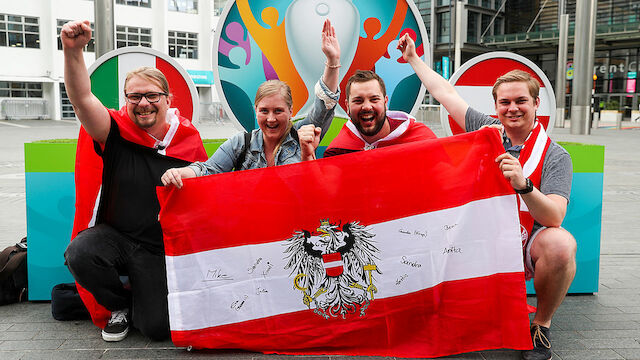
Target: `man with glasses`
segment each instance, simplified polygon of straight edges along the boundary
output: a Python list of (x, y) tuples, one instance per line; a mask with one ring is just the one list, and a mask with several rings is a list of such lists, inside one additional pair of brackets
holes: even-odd
[[(67, 93), (82, 127), (79, 138), (76, 162), (76, 214), (73, 240), (64, 254), (70, 271), (81, 288), (81, 295), (91, 314), (95, 324), (102, 328), (102, 336), (105, 341), (120, 341), (127, 336), (130, 320), (144, 335), (156, 340), (169, 338), (166, 275), (161, 227), (158, 221), (159, 205), (154, 187), (161, 186), (160, 177), (168, 168), (184, 166), (194, 161), (207, 159), (200, 136), (189, 120), (179, 116), (176, 110), (171, 108), (171, 97), (167, 80), (160, 70), (148, 67), (139, 68), (127, 74), (124, 86), (126, 105), (120, 110), (107, 109), (91, 92), (91, 83), (84, 61), (82, 49), (92, 37), (89, 22), (74, 21), (64, 25), (60, 35), (64, 50), (65, 82)], [(130, 286), (124, 287), (120, 279), (120, 275), (128, 275)]]

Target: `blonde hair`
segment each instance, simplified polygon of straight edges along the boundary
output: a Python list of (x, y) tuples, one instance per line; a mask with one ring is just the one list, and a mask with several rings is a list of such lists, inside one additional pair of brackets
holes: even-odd
[(142, 78), (155, 84), (162, 89), (162, 91), (168, 94), (170, 93), (169, 88), (168, 82), (164, 74), (159, 70), (152, 67), (144, 66), (135, 69), (127, 73), (124, 85), (125, 92), (128, 83), (130, 79), (136, 76)]
[(539, 95), (540, 84), (539, 84), (538, 80), (533, 77), (527, 72), (520, 70), (513, 70), (499, 77), (494, 84), (492, 91), (494, 102), (497, 101), (497, 90), (499, 86), (505, 83), (516, 82), (525, 82), (528, 88), (530, 94), (535, 102)]
[(269, 80), (264, 82), (258, 87), (254, 101), (255, 106), (264, 98), (269, 96), (278, 94), (283, 98), (287, 106), (291, 109), (293, 104), (292, 98), (291, 89), (285, 82), (278, 80)]
[[(291, 89), (285, 82), (273, 79), (264, 82), (258, 87), (254, 101), (254, 106), (257, 106), (258, 104), (263, 98), (274, 95), (279, 95), (283, 98), (290, 111), (292, 108), (293, 103)], [(293, 125), (292, 121), (289, 121), (286, 132), (283, 135), (278, 144), (275, 148), (273, 153), (274, 157), (289, 133)]]

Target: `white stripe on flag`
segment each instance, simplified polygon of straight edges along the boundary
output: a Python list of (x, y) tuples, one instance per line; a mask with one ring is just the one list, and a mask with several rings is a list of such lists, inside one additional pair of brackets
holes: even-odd
[[(457, 207), (408, 217), (368, 226), (368, 230), (375, 235), (373, 239), (380, 251), (377, 265), (382, 274), (372, 273), (377, 290), (376, 299), (397, 296), (429, 288), (446, 281), (474, 278), (500, 273), (523, 272), (523, 266), (519, 226), (515, 195), (506, 195), (476, 201)], [(293, 286), (294, 275), (284, 268), (287, 260), (284, 252), (287, 240), (276, 242), (219, 249), (192, 254), (166, 257), (171, 329), (175, 331), (200, 329), (299, 311), (307, 309), (302, 300), (302, 293)], [(206, 302), (206, 312), (196, 311)]]
[(156, 67), (156, 57), (150, 54), (138, 53), (126, 53), (118, 56), (118, 95), (120, 108), (125, 105), (124, 95), (124, 85), (127, 73), (135, 69), (143, 66)]
[(344, 265), (344, 262), (341, 260), (336, 260), (338, 261), (327, 262), (323, 263), (324, 268), (327, 269), (338, 267)]
[(542, 158), (548, 137), (548, 136), (542, 128), (533, 146), (532, 153), (522, 168), (523, 174), (525, 177), (529, 177), (535, 170), (540, 162)]
[[(493, 99), (491, 86), (460, 86), (456, 85), (455, 88), (460, 96), (473, 108), (482, 113), (489, 115), (496, 115), (495, 107), (495, 103)], [(539, 96), (541, 101), (537, 113), (540, 116), (551, 116), (552, 113), (549, 107), (550, 102), (549, 95), (544, 86), (540, 88)], [(555, 109), (552, 110), (555, 114)], [(478, 89), (484, 89), (481, 91)]]

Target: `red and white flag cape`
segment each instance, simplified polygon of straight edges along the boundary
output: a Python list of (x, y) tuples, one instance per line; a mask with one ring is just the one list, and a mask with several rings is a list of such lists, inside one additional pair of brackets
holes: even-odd
[[(102, 159), (94, 150), (94, 141), (82, 127), (79, 132), (75, 163), (75, 184), (76, 196), (74, 220), (71, 239), (73, 240), (80, 231), (95, 225), (99, 203), (99, 194), (101, 190), (103, 167)], [(199, 133), (188, 119), (177, 115), (179, 123), (171, 132), (171, 138), (168, 145), (164, 151), (164, 155), (188, 161), (205, 161), (207, 156)], [(141, 145), (153, 148), (156, 142), (150, 135), (131, 121), (124, 106), (120, 111), (108, 109), (110, 115), (118, 125), (121, 136), (128, 141)], [(111, 312), (98, 303), (90, 292), (77, 284), (80, 295), (91, 316), (92, 320), (96, 326), (103, 328), (108, 322)]]
[(174, 345), (198, 348), (232, 348), (283, 354), (326, 354), (431, 357), (494, 348), (531, 349), (516, 198), (493, 160), (504, 151), (496, 131), (488, 129), (443, 139), (424, 141), (296, 164), (216, 175), (186, 180), (183, 189), (157, 188), (161, 205), (160, 220), (164, 232), (171, 332)]

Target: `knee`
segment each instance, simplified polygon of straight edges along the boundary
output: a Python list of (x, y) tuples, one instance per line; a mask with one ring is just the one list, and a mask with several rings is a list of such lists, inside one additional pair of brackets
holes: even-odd
[(571, 266), (575, 266), (575, 261), (577, 248), (577, 244), (575, 238), (567, 231), (559, 228), (554, 231), (556, 239), (557, 247), (557, 261), (562, 264), (565, 264)]
[(78, 274), (95, 271), (96, 268), (100, 268), (104, 263), (103, 255), (104, 249), (97, 246), (102, 238), (101, 237), (100, 229), (91, 228), (83, 231), (76, 236), (69, 244), (64, 254), (66, 264), (70, 270), (74, 277)]
[(568, 267), (574, 267), (577, 247), (576, 241), (572, 235), (567, 231), (561, 228), (549, 228), (542, 231), (536, 238), (533, 245), (536, 249), (532, 248), (532, 255), (538, 255), (538, 258), (544, 257), (547, 263), (551, 264), (555, 267), (561, 268)]
[(72, 269), (82, 268), (87, 265), (88, 261), (91, 257), (91, 253), (80, 237), (76, 237), (68, 246), (64, 254), (67, 266)]

